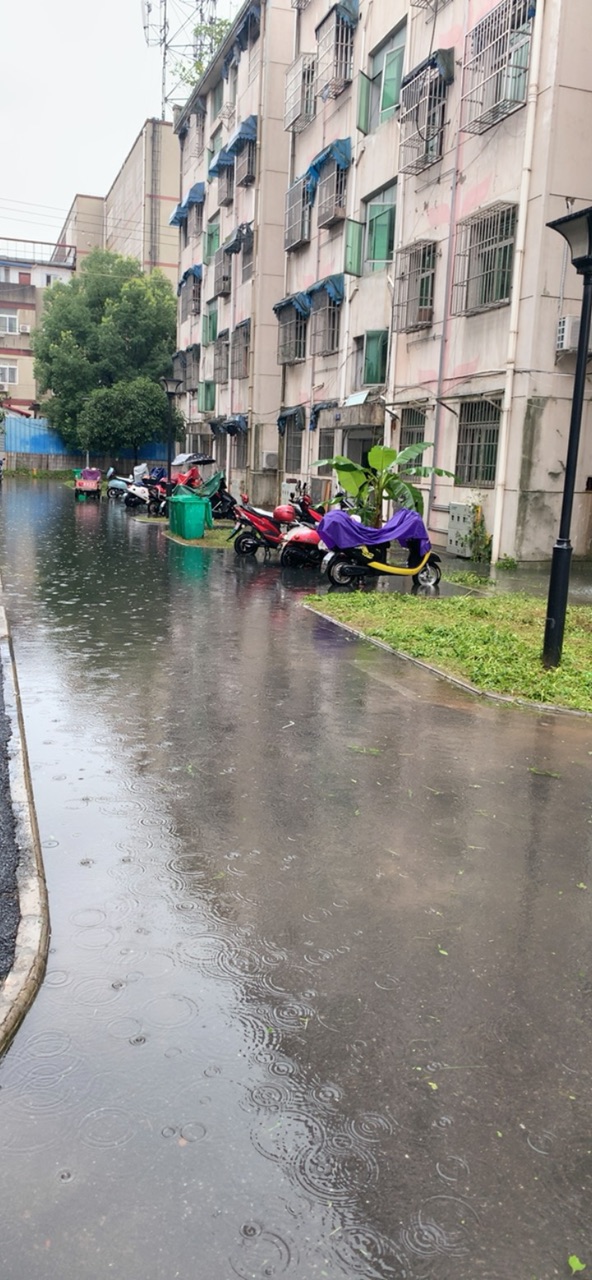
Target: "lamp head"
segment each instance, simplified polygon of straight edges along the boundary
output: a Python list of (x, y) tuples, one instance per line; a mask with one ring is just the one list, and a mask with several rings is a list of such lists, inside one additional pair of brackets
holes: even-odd
[(592, 207), (587, 207), (582, 210), (562, 217), (548, 223), (547, 226), (563, 236), (569, 247), (573, 265), (580, 274), (592, 269)]
[(166, 394), (172, 397), (176, 395), (182, 383), (182, 379), (170, 378), (164, 377), (159, 378), (159, 382)]

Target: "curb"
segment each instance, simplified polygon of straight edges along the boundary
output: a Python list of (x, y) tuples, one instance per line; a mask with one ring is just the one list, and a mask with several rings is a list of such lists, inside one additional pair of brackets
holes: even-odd
[(10, 795), (15, 824), (15, 834), (18, 856), (16, 877), (20, 917), (15, 944), (14, 964), (0, 989), (0, 1056), (4, 1053), (33, 1001), (44, 977), (49, 944), (50, 931), (47, 892), (26, 747), (18, 681), (6, 615), (2, 602), (0, 583), (0, 675), (3, 679), (5, 708), (11, 731), (8, 747), (8, 766)]
[(304, 608), (315, 616), (320, 617), (354, 636), (378, 647), (394, 656), (415, 666), (422, 670), (442, 679), (466, 692), (491, 701), (538, 712), (555, 713), (585, 719), (592, 719), (592, 713), (554, 704), (539, 703), (525, 699), (488, 690), (480, 689), (469, 682), (446, 672), (424, 661), (392, 647), (388, 643), (370, 635), (310, 605), (304, 604)]

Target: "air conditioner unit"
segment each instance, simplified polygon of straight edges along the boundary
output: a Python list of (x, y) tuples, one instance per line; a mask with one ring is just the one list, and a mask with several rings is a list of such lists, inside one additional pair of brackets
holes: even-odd
[(27, 335), (31, 333), (31, 326), (27, 325), (19, 325), (19, 333), (23, 335)]
[(278, 471), (278, 453), (271, 451), (263, 451), (261, 457), (261, 469), (263, 470)]
[(580, 317), (577, 315), (568, 315), (560, 318), (558, 322), (556, 345), (556, 354), (569, 353), (574, 353), (577, 349), (580, 325)]

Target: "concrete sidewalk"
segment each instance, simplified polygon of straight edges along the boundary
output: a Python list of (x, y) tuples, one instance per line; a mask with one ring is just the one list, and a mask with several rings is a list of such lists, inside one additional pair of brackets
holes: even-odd
[(5, 1050), (36, 994), (44, 973), (49, 941), (49, 922), (47, 896), (28, 765), (16, 672), (0, 584), (0, 1054)]

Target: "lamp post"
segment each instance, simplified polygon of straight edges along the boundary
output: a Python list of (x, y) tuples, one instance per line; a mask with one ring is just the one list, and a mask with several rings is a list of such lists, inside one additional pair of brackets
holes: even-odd
[(553, 548), (543, 652), (543, 662), (546, 668), (558, 667), (561, 658), (568, 594), (572, 549), (570, 533), (586, 375), (592, 315), (592, 206), (546, 224), (563, 236), (569, 246), (573, 264), (578, 274), (583, 276), (583, 293), (569, 433), (559, 534)]
[(167, 395), (168, 405), (167, 446), (167, 492), (170, 496), (171, 488), (172, 445), (173, 427), (173, 402), (178, 391), (182, 383), (181, 379), (163, 377), (159, 379), (160, 384)]

